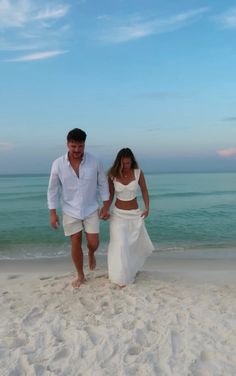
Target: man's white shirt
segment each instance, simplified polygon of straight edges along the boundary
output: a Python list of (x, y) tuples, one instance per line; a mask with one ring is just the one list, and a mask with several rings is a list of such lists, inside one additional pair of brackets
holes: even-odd
[(79, 219), (84, 219), (99, 208), (99, 193), (101, 201), (107, 201), (109, 198), (109, 192), (107, 178), (100, 162), (93, 156), (89, 153), (85, 152), (79, 168), (79, 174), (78, 176), (72, 167), (68, 158), (68, 154), (58, 158), (53, 162), (49, 181), (47, 197), (48, 197), (48, 209), (57, 209), (61, 200), (62, 211), (66, 214)]

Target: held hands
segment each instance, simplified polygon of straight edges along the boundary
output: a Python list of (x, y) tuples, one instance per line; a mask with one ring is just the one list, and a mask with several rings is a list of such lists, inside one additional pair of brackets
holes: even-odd
[(50, 213), (50, 224), (52, 228), (56, 229), (58, 228), (60, 224), (59, 217), (57, 214), (58, 213)]
[(99, 215), (100, 219), (106, 220), (110, 218), (110, 214), (108, 210), (109, 209), (107, 209), (103, 207), (102, 207), (99, 212)]
[(149, 209), (145, 208), (142, 213), (141, 216), (144, 220), (148, 215), (149, 213)]

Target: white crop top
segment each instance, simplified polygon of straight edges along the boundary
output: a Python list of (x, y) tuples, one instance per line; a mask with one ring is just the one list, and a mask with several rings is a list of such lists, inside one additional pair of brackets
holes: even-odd
[(128, 201), (132, 200), (137, 197), (138, 181), (139, 181), (140, 173), (140, 169), (134, 169), (135, 180), (132, 180), (129, 184), (125, 185), (118, 181), (114, 177), (113, 184), (114, 182), (115, 193), (117, 198), (122, 201)]

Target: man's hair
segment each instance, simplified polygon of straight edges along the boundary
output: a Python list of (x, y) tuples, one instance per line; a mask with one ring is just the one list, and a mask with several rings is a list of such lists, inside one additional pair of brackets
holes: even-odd
[(85, 142), (87, 135), (84, 131), (78, 128), (75, 128), (70, 131), (69, 132), (67, 136), (67, 142), (73, 141), (84, 142)]

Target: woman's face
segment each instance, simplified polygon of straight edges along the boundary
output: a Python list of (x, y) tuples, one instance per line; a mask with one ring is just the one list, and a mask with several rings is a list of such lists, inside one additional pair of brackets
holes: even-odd
[(127, 171), (128, 170), (131, 168), (132, 163), (131, 158), (127, 157), (123, 157), (121, 161), (122, 169)]

